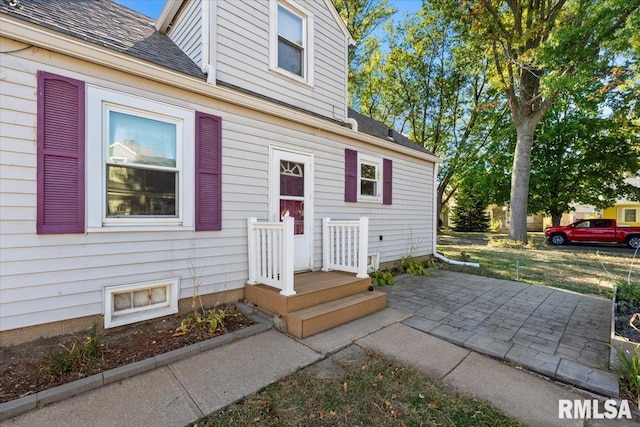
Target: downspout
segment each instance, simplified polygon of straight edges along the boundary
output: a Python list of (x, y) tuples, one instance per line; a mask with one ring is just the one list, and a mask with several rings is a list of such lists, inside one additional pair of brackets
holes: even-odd
[(207, 83), (214, 86), (216, 85), (216, 74), (215, 65), (211, 63), (211, 35), (212, 33), (211, 26), (214, 22), (211, 18), (211, 2), (205, 0), (201, 2), (202, 8), (202, 67), (202, 71), (207, 74)]
[(347, 118), (347, 123), (349, 123), (353, 131), (358, 132), (358, 122), (353, 118)]
[(479, 268), (479, 263), (457, 261), (455, 260), (451, 260), (442, 255), (437, 252), (436, 247), (438, 226), (437, 205), (437, 183), (438, 163), (434, 163), (433, 182), (433, 248), (432, 252), (434, 257), (444, 262), (454, 265), (467, 266)]

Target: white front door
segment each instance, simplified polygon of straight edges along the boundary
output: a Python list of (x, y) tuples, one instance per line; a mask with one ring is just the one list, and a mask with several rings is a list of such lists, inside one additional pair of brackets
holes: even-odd
[(289, 216), (294, 218), (294, 270), (298, 272), (312, 269), (313, 238), (313, 201), (312, 196), (313, 184), (312, 155), (272, 148), (271, 152), (270, 175), (270, 215), (272, 221), (281, 221), (284, 217)]

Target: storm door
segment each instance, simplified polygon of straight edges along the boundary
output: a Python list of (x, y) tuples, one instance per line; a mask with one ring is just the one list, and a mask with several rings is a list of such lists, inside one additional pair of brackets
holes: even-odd
[(299, 272), (312, 269), (313, 227), (312, 185), (311, 156), (303, 154), (274, 149), (272, 153), (271, 170), (271, 215), (281, 221), (286, 217), (294, 217), (294, 270)]

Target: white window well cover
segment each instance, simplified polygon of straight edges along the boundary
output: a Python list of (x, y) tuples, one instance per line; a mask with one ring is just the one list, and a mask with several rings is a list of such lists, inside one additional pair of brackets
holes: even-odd
[(104, 293), (105, 309), (105, 328), (109, 328), (133, 323), (177, 313), (178, 309), (178, 301), (179, 281), (178, 277), (170, 279), (115, 286), (105, 287)]

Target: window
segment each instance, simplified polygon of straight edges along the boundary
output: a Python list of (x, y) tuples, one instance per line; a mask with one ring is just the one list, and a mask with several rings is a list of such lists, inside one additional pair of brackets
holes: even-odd
[(283, 7), (279, 5), (278, 10), (278, 67), (297, 75), (303, 78), (304, 58), (303, 33), (303, 19)]
[(127, 285), (105, 287), (105, 328), (109, 328), (171, 314), (178, 312), (178, 300), (179, 278), (165, 280), (139, 283)]
[(177, 164), (178, 141), (177, 136), (178, 123), (144, 117), (143, 113), (122, 112), (116, 107), (106, 106), (108, 121), (108, 136), (106, 162), (106, 218), (144, 217), (178, 218), (178, 204), (179, 171)]
[(618, 222), (623, 223), (633, 223), (638, 222), (638, 208), (618, 208)]
[(193, 167), (195, 160), (194, 148), (195, 124), (194, 112), (151, 100), (90, 86), (88, 90), (88, 129), (102, 129), (88, 134), (87, 153), (88, 160), (87, 181), (89, 188), (87, 195), (88, 230), (95, 231), (117, 227), (147, 227), (161, 226), (194, 227), (195, 177)]
[(381, 166), (380, 168), (381, 159), (376, 159), (371, 157), (360, 155), (359, 158), (359, 199), (364, 200), (379, 201), (381, 196), (380, 190)]
[(312, 54), (313, 50), (313, 18), (311, 14), (298, 4), (290, 0), (270, 0), (271, 29), (270, 68), (295, 79), (309, 84), (313, 84)]
[(38, 70), (37, 159), (37, 207), (36, 230), (38, 234), (61, 234), (113, 230), (150, 230), (188, 227), (198, 231), (216, 231), (222, 229), (222, 121), (220, 117), (86, 84), (81, 81)]
[(345, 149), (345, 202), (356, 202), (361, 201), (380, 202), (386, 205), (392, 205), (392, 160), (372, 156), (359, 153), (355, 150)]
[(304, 234), (304, 202), (305, 198), (304, 179), (304, 163), (298, 163), (284, 160), (280, 160), (280, 214), (281, 220), (285, 217), (290, 216), (294, 218), (294, 234), (299, 235)]

